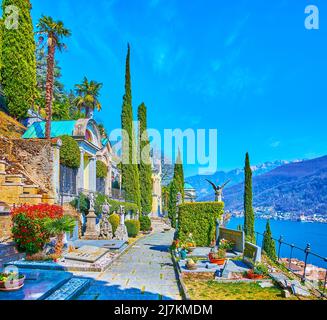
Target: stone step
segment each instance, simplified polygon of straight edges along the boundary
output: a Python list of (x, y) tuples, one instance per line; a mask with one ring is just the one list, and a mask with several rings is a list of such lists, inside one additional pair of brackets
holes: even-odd
[(6, 161), (2, 160), (0, 160), (0, 173), (5, 173), (6, 172), (6, 168), (7, 164)]
[(88, 288), (91, 283), (90, 279), (78, 277), (74, 277), (67, 282), (54, 292), (48, 297), (45, 300), (57, 301), (72, 300), (76, 298), (83, 292)]
[(10, 265), (11, 262), (17, 261), (23, 259), (25, 256), (25, 254), (22, 254), (18, 253), (16, 254), (4, 256), (0, 256), (0, 269), (1, 269), (6, 265)]
[(27, 203), (31, 205), (36, 205), (42, 203), (42, 195), (36, 194), (38, 195), (28, 194), (22, 194), (19, 196), (19, 200), (20, 204), (25, 204)]
[(33, 195), (37, 195), (39, 191), (39, 186), (35, 185), (24, 185), (23, 190), (23, 194), (26, 195), (28, 194)]
[(7, 174), (5, 177), (5, 183), (12, 184), (19, 184), (23, 183), (22, 178), (23, 180), (23, 176), (21, 175), (13, 175)]
[(15, 244), (11, 243), (7, 244), (0, 244), (0, 257), (11, 255), (19, 254), (16, 248)]

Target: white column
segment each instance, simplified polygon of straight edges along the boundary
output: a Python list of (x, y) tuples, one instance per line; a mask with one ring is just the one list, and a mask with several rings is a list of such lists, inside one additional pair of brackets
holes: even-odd
[(78, 170), (77, 179), (77, 192), (79, 192), (79, 189), (84, 189), (84, 150), (80, 148), (80, 166)]
[(89, 190), (91, 191), (96, 192), (96, 160), (97, 160), (95, 156), (94, 156), (90, 158), (89, 169)]
[(111, 181), (112, 177), (112, 173), (111, 160), (110, 163), (108, 165), (107, 170), (108, 168), (107, 173), (107, 175), (105, 179), (105, 193), (107, 196), (111, 196), (111, 191), (112, 185)]
[(60, 149), (62, 145), (62, 141), (60, 140), (58, 140), (56, 144), (56, 145), (53, 146), (53, 195), (55, 198), (56, 202), (59, 202), (60, 194), (59, 196), (60, 190)]

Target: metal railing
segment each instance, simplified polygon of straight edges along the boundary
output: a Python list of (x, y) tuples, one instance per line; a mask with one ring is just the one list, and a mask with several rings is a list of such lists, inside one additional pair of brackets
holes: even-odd
[[(289, 264), (283, 264), (287, 269), (295, 275), (300, 277), (303, 282), (307, 281), (307, 270), (308, 262), (310, 255), (317, 258), (322, 260), (323, 262), (327, 263), (327, 258), (320, 255), (311, 251), (311, 244), (307, 244), (306, 248), (302, 248), (294, 244), (289, 243), (285, 242), (283, 236), (280, 236), (279, 239), (271, 237), (271, 239), (275, 241), (278, 245), (277, 253), (277, 260), (274, 261), (281, 264), (281, 252), (282, 246), (289, 247), (290, 251), (288, 259)], [(297, 258), (300, 261), (304, 262), (303, 274), (301, 276), (292, 269), (292, 259), (295, 258), (294, 253), (295, 249), (303, 252), (304, 256), (304, 261)], [(321, 291), (324, 296), (326, 292), (327, 280), (327, 268), (322, 268), (325, 269), (325, 276), (322, 291), (320, 288), (316, 288)], [(265, 235), (265, 233), (256, 232), (256, 244), (259, 245), (259, 237), (262, 236), (262, 248)]]

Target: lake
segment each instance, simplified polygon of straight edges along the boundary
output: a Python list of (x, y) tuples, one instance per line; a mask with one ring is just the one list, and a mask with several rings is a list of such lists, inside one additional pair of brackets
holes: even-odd
[[(304, 249), (308, 243), (311, 245), (311, 251), (323, 257), (327, 257), (327, 224), (319, 223), (305, 223), (290, 221), (270, 220), (272, 233), (274, 238), (277, 239), (282, 235), (285, 242), (292, 244)], [(255, 228), (258, 232), (262, 233), (265, 231), (267, 220), (261, 219), (256, 219)], [(327, 263), (309, 254), (309, 258), (308, 262), (321, 267), (327, 268)], [(243, 225), (244, 218), (237, 218), (233, 217), (228, 224), (228, 228), (236, 229), (238, 225)], [(281, 257), (289, 258), (290, 252), (290, 247), (282, 244), (281, 251)], [(304, 254), (301, 250), (294, 249), (293, 257), (304, 260)], [(262, 237), (260, 236), (258, 240), (258, 245), (262, 246)], [(278, 244), (276, 244), (276, 250), (278, 253)]]

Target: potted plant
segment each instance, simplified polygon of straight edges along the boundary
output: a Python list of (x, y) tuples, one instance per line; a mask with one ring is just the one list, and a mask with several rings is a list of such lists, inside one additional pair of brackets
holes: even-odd
[(222, 249), (216, 250), (217, 249), (212, 249), (209, 255), (209, 257), (210, 263), (219, 265), (220, 266), (225, 264), (226, 260), (226, 251)]
[(15, 291), (21, 289), (24, 285), (25, 277), (24, 275), (13, 272), (9, 272), (11, 273), (0, 273), (0, 291)]
[(197, 266), (193, 259), (188, 259), (186, 263), (186, 268), (189, 270), (196, 270), (197, 268)]
[(234, 246), (235, 246), (234, 242), (224, 239), (221, 239), (219, 244), (219, 248), (224, 250), (228, 252), (233, 250)]
[(266, 276), (268, 272), (268, 268), (263, 264), (258, 263), (258, 264), (255, 265), (253, 269), (249, 270), (250, 271), (246, 272), (245, 276), (250, 279), (254, 280), (258, 280), (262, 279)]
[(196, 244), (193, 238), (193, 237), (192, 233), (190, 233), (186, 243), (185, 246), (187, 250), (189, 253), (193, 253), (194, 249), (195, 251), (196, 245)]

